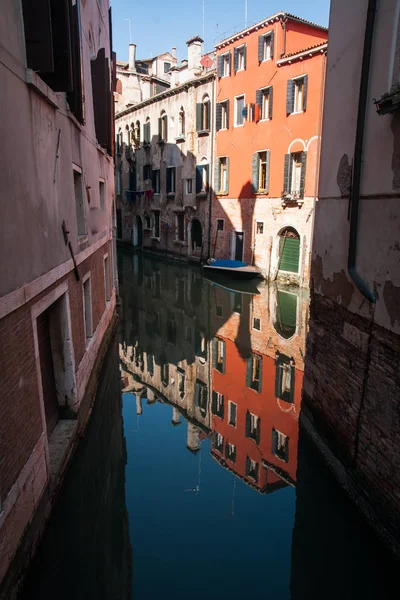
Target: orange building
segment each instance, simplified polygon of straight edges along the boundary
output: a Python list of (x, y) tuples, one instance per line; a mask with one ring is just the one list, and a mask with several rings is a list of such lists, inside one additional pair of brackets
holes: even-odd
[(327, 29), (286, 13), (281, 12), (234, 35), (217, 44), (216, 155), (211, 255), (217, 258), (232, 258), (259, 266), (266, 278), (281, 280), (308, 287), (314, 204), (316, 199), (326, 51), (328, 34)]

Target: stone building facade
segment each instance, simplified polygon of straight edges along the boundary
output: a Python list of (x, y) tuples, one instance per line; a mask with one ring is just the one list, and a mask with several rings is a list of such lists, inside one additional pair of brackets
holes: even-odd
[(278, 279), (308, 288), (314, 212), (317, 195), (317, 189), (322, 110), (328, 29), (288, 14), (280, 12), (216, 44), (217, 61), (215, 195), (212, 220), (212, 257), (241, 260), (259, 267), (266, 278), (272, 281)]
[(336, 0), (331, 4), (330, 31), (322, 143), (319, 198), (316, 210), (312, 272), (312, 300), (303, 396), (303, 422), (327, 457), (337, 476), (396, 551), (400, 549), (400, 467), (397, 449), (400, 443), (399, 393), (400, 377), (399, 364), (400, 356), (399, 181), (400, 106), (399, 95), (399, 6), (394, 0), (385, 3)]
[(119, 238), (137, 248), (186, 260), (205, 260), (209, 254), (209, 235), (213, 166), (215, 78), (212, 59), (201, 55), (202, 40), (196, 37), (188, 42), (188, 59), (180, 67), (172, 68), (172, 88), (142, 102), (116, 114), (117, 155), (117, 209)]
[(61, 3), (17, 3), (6, 0), (0, 20), (2, 93), (0, 98), (2, 135), (0, 252), (3, 259), (0, 295), (0, 598), (12, 599), (21, 574), (34, 550), (47, 519), (73, 449), (87, 422), (96, 384), (96, 378), (115, 319), (115, 248), (113, 230), (115, 205), (114, 192), (112, 71), (115, 61), (110, 42), (109, 2), (71, 0)]

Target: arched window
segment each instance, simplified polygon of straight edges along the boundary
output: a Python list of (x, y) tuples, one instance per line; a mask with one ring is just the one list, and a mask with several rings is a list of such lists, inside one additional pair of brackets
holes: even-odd
[(116, 91), (118, 94), (122, 94), (123, 92), (122, 87), (122, 83), (120, 79), (117, 79), (116, 82)]
[(163, 110), (161, 113), (159, 120), (159, 141), (166, 142), (168, 139), (168, 120), (166, 112)]
[(125, 142), (128, 147), (130, 144), (130, 132), (129, 127), (130, 126), (126, 125), (125, 130)]
[(211, 105), (209, 96), (205, 95), (203, 98), (203, 129), (206, 130), (210, 130), (211, 109)]
[(134, 125), (135, 124), (131, 123), (130, 128), (130, 143), (133, 147), (135, 140), (135, 130)]
[(140, 124), (139, 119), (137, 122), (136, 120), (135, 131), (135, 143), (136, 147), (139, 147), (140, 145), (140, 134), (141, 136), (140, 129)]
[(206, 157), (202, 157), (201, 164), (196, 166), (196, 194), (207, 194), (209, 187), (209, 164)]
[(300, 237), (297, 231), (291, 227), (287, 227), (280, 232), (279, 247), (279, 266), (278, 264), (279, 271), (283, 271), (293, 273), (299, 273), (300, 245)]
[(143, 126), (143, 140), (145, 144), (150, 144), (151, 142), (151, 126), (150, 117), (148, 117), (147, 116), (146, 121)]
[(179, 114), (179, 129), (178, 134), (181, 135), (185, 135), (185, 111), (183, 107), (181, 107)]

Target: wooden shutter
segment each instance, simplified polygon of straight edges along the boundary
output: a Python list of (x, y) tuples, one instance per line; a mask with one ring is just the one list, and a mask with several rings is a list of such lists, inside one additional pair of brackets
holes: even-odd
[(216, 108), (216, 131), (219, 131), (222, 127), (222, 107), (221, 103), (217, 103)]
[(272, 119), (273, 113), (273, 86), (270, 86), (269, 89), (269, 119)]
[(52, 31), (51, 22), (51, 13), (50, 0), (37, 0), (33, 3), (32, 0), (22, 0), (26, 50), (27, 58), (27, 67), (40, 73), (48, 73), (53, 72), (54, 68)]
[(246, 69), (247, 65), (247, 44), (245, 44), (243, 52), (244, 52), (244, 69)]
[(301, 155), (301, 162), (302, 166), (301, 170), (300, 187), (300, 198), (304, 198), (305, 188), (306, 167), (307, 156), (307, 152), (302, 152)]
[(286, 154), (285, 156), (284, 171), (284, 175), (283, 192), (286, 193), (290, 193), (291, 189), (291, 173), (292, 159), (291, 154)]
[(226, 128), (229, 129), (229, 118), (230, 102), (228, 99), (226, 102)]
[(246, 437), (250, 438), (251, 428), (251, 416), (249, 411), (247, 409), (246, 413), (245, 426), (245, 433)]
[(248, 120), (248, 105), (247, 105), (243, 107), (242, 111), (242, 115), (244, 119)]
[(168, 140), (168, 119), (167, 115), (165, 115), (163, 116), (164, 126), (164, 131), (165, 133), (163, 142)]
[(268, 149), (266, 152), (266, 174), (265, 191), (268, 192), (269, 192), (269, 188), (270, 170), (270, 152)]
[(263, 367), (263, 360), (261, 355), (257, 355), (259, 356), (259, 366), (260, 364), (259, 373), (259, 381), (257, 390), (260, 394), (262, 390), (262, 385)]
[(263, 93), (261, 89), (257, 90), (256, 91), (256, 103), (260, 108), (260, 112), (262, 109), (262, 101)]
[(206, 173), (206, 191), (210, 190), (209, 189), (209, 174), (210, 170), (209, 168), (209, 164), (204, 165), (204, 166)]
[(215, 416), (217, 413), (217, 392), (213, 391), (212, 394), (212, 412)]
[(258, 418), (256, 434), (256, 438), (255, 440), (258, 446), (260, 444), (261, 426), (261, 418)]
[[(226, 191), (228, 194), (229, 190), (229, 157), (226, 157), (226, 173), (227, 171), (226, 180)], [(226, 358), (225, 347), (224, 349), (224, 372), (225, 370), (225, 362)], [(224, 343), (225, 345), (225, 342)]]
[(252, 189), (253, 193), (257, 193), (257, 192), (259, 188), (259, 157), (258, 153), (254, 153), (256, 154), (253, 154), (252, 167)]
[(167, 194), (171, 192), (171, 168), (167, 168), (166, 171), (166, 188)]
[(200, 390), (200, 386), (198, 381), (197, 380), (195, 386), (194, 403), (195, 407), (199, 407)]
[(202, 188), (202, 172), (203, 168), (201, 165), (197, 165), (196, 168), (196, 194), (198, 194), (201, 192)]
[(275, 455), (277, 451), (278, 445), (278, 436), (277, 432), (273, 427), (272, 432), (272, 448), (271, 446), (272, 454), (274, 454)]
[(264, 41), (265, 37), (264, 35), (260, 35), (258, 38), (258, 61), (261, 63), (263, 61), (264, 51)]
[(205, 108), (206, 116), (206, 122), (204, 125), (206, 130), (210, 130), (211, 118), (211, 103), (209, 100), (206, 104)]
[(214, 337), (212, 341), (212, 346), (213, 364), (213, 368), (216, 369), (217, 368), (218, 356), (218, 342), (217, 338)]
[(229, 52), (228, 55), (228, 72), (230, 76), (231, 74), (231, 52)]
[(234, 51), (234, 72), (236, 73), (238, 69), (238, 66), (239, 52), (238, 48), (235, 48)]
[(158, 133), (159, 141), (162, 141), (162, 120), (161, 116), (158, 120)]
[(253, 359), (253, 355), (252, 355), (248, 358), (246, 368), (246, 386), (250, 388), (251, 388), (252, 377)]
[(50, 0), (51, 8), (51, 19), (53, 46), (54, 70), (52, 73), (43, 73), (42, 77), (51, 88), (55, 91), (71, 92), (73, 88), (72, 61), (70, 22), (70, 0)]
[[(220, 158), (216, 158), (215, 165), (214, 184), (214, 190), (217, 194), (220, 190), (221, 185), (220, 178)], [(213, 342), (214, 344), (214, 339)]]
[[(72, 61), (73, 87), (72, 92), (67, 94), (67, 98), (70, 109), (76, 118), (81, 124), (85, 123), (84, 79), (82, 56), (82, 35), (81, 26), (80, 3), (78, 0), (72, 8), (70, 13), (71, 17), (71, 39)], [(110, 102), (111, 105), (111, 97)]]
[(304, 112), (306, 110), (307, 102), (308, 82), (308, 75), (305, 75), (304, 78), (303, 97), (303, 108)]
[(274, 56), (274, 31), (272, 31), (270, 35), (270, 54), (272, 60)]
[(287, 238), (280, 237), (280, 260), (279, 269), (283, 271), (298, 273), (299, 268), (300, 246), (300, 240), (297, 238)]
[(280, 359), (278, 358), (276, 362), (275, 384), (275, 397), (277, 398), (281, 398), (282, 392), (282, 384), (283, 376), (282, 363)]
[(223, 75), (223, 56), (218, 56), (217, 62), (218, 64), (218, 76), (220, 79)]
[(111, 98), (110, 83), (109, 60), (105, 56), (105, 48), (100, 48), (96, 59), (91, 61), (92, 89), (94, 116), (96, 136), (99, 144), (107, 149), (111, 155), (111, 107), (110, 102)]
[(196, 131), (203, 131), (204, 128), (203, 123), (203, 103), (197, 103), (196, 106)]
[(291, 114), (293, 112), (294, 108), (295, 82), (291, 79), (289, 79), (287, 83), (287, 91), (286, 108), (286, 112), (287, 114)]

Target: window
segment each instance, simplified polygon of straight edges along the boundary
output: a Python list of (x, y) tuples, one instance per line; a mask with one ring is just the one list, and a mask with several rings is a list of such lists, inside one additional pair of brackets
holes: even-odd
[(185, 112), (183, 108), (182, 106), (179, 115), (179, 126), (178, 135), (180, 136), (184, 136), (185, 134)]
[(215, 182), (215, 189), (216, 193), (228, 193), (229, 185), (229, 157), (218, 157), (217, 160), (215, 176), (216, 181)]
[(153, 377), (154, 373), (154, 355), (150, 353), (148, 353), (147, 356), (147, 371), (150, 376)]
[(159, 120), (159, 142), (166, 142), (168, 139), (168, 118), (165, 112), (166, 111), (162, 111)]
[(196, 408), (199, 408), (201, 416), (205, 418), (207, 414), (208, 402), (208, 389), (205, 383), (199, 380), (196, 380), (195, 387), (195, 392), (194, 403)]
[(130, 146), (131, 135), (130, 132), (129, 127), (130, 126), (126, 125), (125, 130), (125, 140), (126, 146)]
[(185, 237), (184, 234), (184, 229), (185, 231), (184, 224), (184, 214), (179, 212), (176, 216), (176, 239), (183, 242)]
[(303, 76), (295, 79), (288, 80), (287, 85), (287, 95), (286, 110), (287, 114), (298, 113), (306, 110), (307, 103), (308, 75)]
[(277, 457), (287, 463), (289, 459), (289, 438), (285, 435), (279, 431), (274, 428), (272, 430), (272, 453)]
[(253, 353), (247, 361), (246, 386), (260, 393), (261, 392), (262, 376), (262, 356)]
[(204, 332), (197, 330), (195, 332), (195, 355), (199, 358), (203, 358), (201, 359), (207, 360), (207, 340)]
[(260, 438), (261, 420), (259, 417), (248, 411), (247, 410), (246, 417), (246, 437), (253, 440), (258, 444), (260, 443)]
[(224, 396), (221, 394), (213, 390), (212, 395), (212, 413), (222, 419), (224, 418)]
[(235, 127), (244, 125), (245, 100), (244, 94), (235, 98)]
[(105, 290), (105, 294), (106, 302), (110, 301), (111, 296), (110, 289), (110, 276), (109, 259), (108, 255), (104, 257), (104, 270)]
[(247, 457), (246, 460), (246, 476), (251, 477), (254, 481), (258, 482), (258, 472), (259, 466), (257, 462)]
[(304, 198), (305, 188), (306, 165), (307, 153), (305, 152), (297, 152), (299, 153), (288, 154), (285, 156), (284, 175), (284, 194), (289, 195), (293, 198), (302, 199)]
[(225, 355), (226, 345), (225, 341), (218, 338), (213, 338), (213, 343), (212, 341), (213, 346), (212, 351), (213, 349), (213, 368), (223, 374), (225, 373), (226, 363), (226, 359)]
[(276, 359), (275, 393), (276, 398), (277, 398), (290, 403), (294, 403), (295, 373), (294, 361), (287, 356), (279, 353)]
[(167, 190), (167, 194), (174, 194), (176, 190), (176, 168), (174, 167), (167, 167), (166, 172)]
[(193, 184), (193, 180), (191, 179), (186, 179), (185, 182), (185, 193), (188, 195), (192, 194)]
[(273, 87), (269, 85), (269, 87), (262, 89), (256, 91), (256, 104), (258, 108), (259, 120), (265, 120), (272, 119), (273, 99)]
[(220, 453), (222, 454), (223, 453), (224, 439), (223, 435), (217, 432), (213, 432), (212, 437), (212, 447)]
[(169, 382), (169, 367), (168, 363), (163, 363), (161, 366), (161, 381), (164, 386), (167, 386)]
[(227, 442), (226, 447), (226, 453), (225, 455), (227, 459), (234, 463), (236, 462), (236, 447), (234, 444)]
[(259, 234), (263, 234), (264, 232), (264, 223), (262, 222), (257, 222), (256, 225), (256, 233)]
[(152, 169), (150, 164), (148, 164), (143, 166), (143, 180), (151, 180), (152, 176), (151, 178)]
[(217, 219), (217, 231), (224, 231), (224, 219)]
[(228, 416), (229, 421), (229, 425), (236, 427), (237, 423), (237, 405), (231, 401), (229, 401), (229, 418)]
[(89, 274), (83, 282), (83, 298), (84, 318), (84, 322), (86, 341), (93, 336), (92, 310), (91, 284), (91, 278)]
[(105, 182), (101, 180), (99, 182), (99, 193), (100, 203), (100, 207), (103, 211), (105, 208)]
[(196, 131), (201, 133), (209, 131), (211, 126), (211, 104), (209, 96), (205, 95), (201, 103), (197, 103), (196, 110)]
[(151, 230), (151, 217), (149, 216), (144, 216), (144, 229), (149, 230)]
[(261, 331), (261, 320), (259, 318), (253, 317), (253, 329), (258, 330), (256, 331)]
[(274, 55), (274, 33), (273, 31), (267, 34), (259, 36), (258, 41), (258, 58), (259, 62), (267, 61), (272, 59)]
[(135, 137), (134, 142), (136, 147), (138, 147), (140, 146), (141, 136), (141, 130), (140, 123), (141, 122), (137, 121), (135, 127)]
[(269, 189), (269, 182), (270, 160), (270, 151), (268, 150), (258, 152), (253, 155), (252, 178), (252, 183), (253, 193), (268, 193)]
[(196, 166), (196, 194), (205, 194), (208, 192), (209, 172), (209, 165), (205, 163)]
[(160, 238), (160, 213), (159, 211), (155, 211), (153, 214), (153, 236), (157, 238)]
[(190, 344), (192, 341), (192, 331), (191, 327), (187, 326), (186, 325), (185, 332), (185, 338)]
[(74, 191), (76, 207), (77, 223), (78, 236), (85, 236), (87, 232), (86, 227), (85, 212), (85, 208), (83, 194), (83, 186), (82, 175), (81, 171), (73, 169), (74, 187)]
[(237, 292), (236, 291), (233, 295), (233, 312), (234, 312), (238, 314), (242, 314), (242, 294)]
[(168, 313), (167, 326), (167, 339), (169, 344), (175, 345), (176, 343), (176, 322), (173, 314), (172, 313)]
[(168, 62), (164, 62), (164, 74), (168, 73), (171, 68), (171, 63)]
[(234, 71), (236, 72), (247, 69), (246, 68), (246, 45), (241, 46), (234, 49)]
[(229, 128), (229, 100), (221, 102), (216, 105), (216, 129), (217, 131)]
[(218, 57), (218, 76), (219, 78), (224, 77), (230, 76), (231, 55), (230, 51)]
[(223, 316), (223, 307), (220, 305), (216, 305), (216, 316), (221, 317)]
[(178, 378), (178, 389), (180, 397), (183, 398), (185, 395), (185, 390), (186, 392), (185, 385), (186, 384), (185, 377), (185, 372), (182, 370), (178, 368), (177, 370)]
[(150, 144), (151, 142), (151, 124), (150, 119), (148, 116), (143, 126), (143, 140), (144, 144)]
[(155, 194), (159, 194), (160, 192), (160, 171), (159, 169), (156, 169), (152, 170), (152, 186)]

